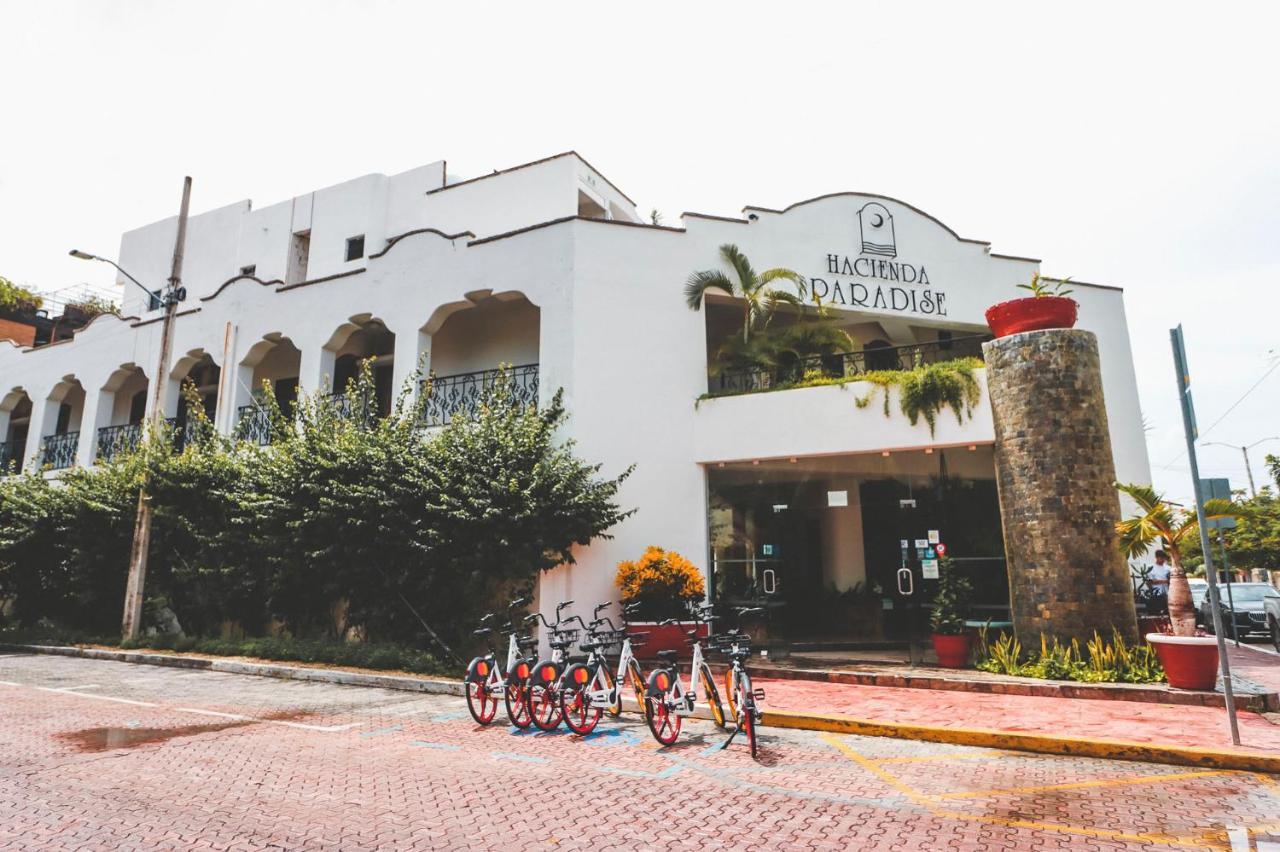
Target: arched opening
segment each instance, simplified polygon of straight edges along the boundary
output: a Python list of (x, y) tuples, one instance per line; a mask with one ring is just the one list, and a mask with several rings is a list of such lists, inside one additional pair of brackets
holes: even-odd
[(201, 350), (193, 350), (178, 361), (170, 375), (172, 387), (170, 392), (177, 395), (172, 408), (176, 415), (169, 422), (175, 429), (177, 446), (181, 448), (189, 441), (193, 434), (194, 419), (191, 415), (187, 387), (194, 388), (205, 416), (211, 421), (216, 422), (221, 378), (221, 369), (208, 353)]
[(333, 370), (331, 392), (334, 404), (341, 410), (350, 410), (352, 401), (346, 398), (349, 384), (358, 376), (363, 362), (371, 362), (377, 415), (384, 417), (390, 413), (393, 395), (393, 369), (395, 345), (395, 336), (380, 319), (365, 316), (347, 323), (337, 331), (326, 347), (333, 355)]
[(252, 346), (238, 367), (235, 394), (237, 402), (236, 419), (236, 433), (239, 438), (265, 444), (270, 442), (271, 434), (269, 411), (259, 403), (269, 386), (285, 418), (292, 418), (297, 397), (302, 354), (289, 338), (277, 333), (271, 333)]
[(459, 414), (472, 414), (484, 393), (495, 381), (502, 365), (510, 366), (511, 389), (522, 403), (532, 406), (538, 405), (540, 361), (540, 310), (521, 293), (507, 292), (494, 295), (486, 293), (468, 295), (468, 303), (443, 307), (422, 330), (431, 335), (430, 353), (431, 393), (424, 411), (428, 425), (444, 425)]
[(13, 388), (0, 402), (0, 423), (3, 440), (0, 444), (0, 473), (20, 473), (23, 466), (33, 408), (30, 396), (21, 388)]
[(52, 469), (63, 469), (73, 466), (76, 462), (86, 394), (83, 387), (75, 376), (69, 375), (56, 384), (46, 400), (41, 432), (40, 465)]
[(898, 353), (894, 348), (891, 343), (882, 339), (876, 339), (865, 344), (864, 349), (865, 368), (867, 371), (896, 370), (901, 369)]
[(141, 367), (131, 363), (122, 365), (114, 371), (103, 386), (95, 419), (97, 423), (96, 444), (96, 459), (103, 461), (109, 461), (122, 454), (136, 450), (141, 441), (146, 414), (149, 391), (149, 381)]

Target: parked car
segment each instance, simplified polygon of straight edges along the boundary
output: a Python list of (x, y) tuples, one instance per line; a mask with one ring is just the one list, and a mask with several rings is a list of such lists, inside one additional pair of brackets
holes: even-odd
[(1276, 650), (1280, 653), (1280, 591), (1273, 590), (1264, 596), (1263, 602), (1267, 623), (1273, 644)]
[(1196, 611), (1197, 623), (1203, 625), (1202, 616), (1202, 604), (1207, 595), (1208, 589), (1208, 581), (1203, 579), (1189, 578), (1188, 583), (1192, 597), (1193, 606)]
[[(1224, 633), (1230, 637), (1232, 617), (1240, 639), (1252, 634), (1272, 635), (1263, 603), (1272, 598), (1280, 598), (1280, 592), (1267, 583), (1232, 583), (1230, 598), (1225, 584), (1219, 584), (1219, 594)], [(1211, 602), (1206, 595), (1201, 604), (1200, 612), (1206, 631), (1213, 632)]]

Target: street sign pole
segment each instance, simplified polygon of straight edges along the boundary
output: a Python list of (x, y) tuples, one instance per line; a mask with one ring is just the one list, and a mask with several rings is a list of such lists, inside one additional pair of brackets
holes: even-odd
[(1190, 388), (1190, 378), (1181, 324), (1171, 330), (1171, 340), (1177, 375), (1177, 380), (1195, 500), (1199, 534), (1206, 572), (1212, 617), (1222, 672), (1225, 704), (1227, 709), (1231, 739), (1234, 745), (1241, 744), (1234, 700), (1230, 664), (1222, 624), (1220, 600), (1217, 588), (1212, 549), (1205, 515), (1203, 487), (1199, 474), (1195, 443), (1198, 434)]

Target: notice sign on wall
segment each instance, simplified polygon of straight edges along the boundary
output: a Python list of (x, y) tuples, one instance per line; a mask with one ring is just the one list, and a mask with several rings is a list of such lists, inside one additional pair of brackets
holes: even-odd
[(937, 559), (926, 559), (921, 562), (922, 568), (922, 579), (939, 579), (939, 564)]
[(848, 494), (847, 490), (841, 490), (839, 491), (828, 491), (828, 507), (848, 507)]

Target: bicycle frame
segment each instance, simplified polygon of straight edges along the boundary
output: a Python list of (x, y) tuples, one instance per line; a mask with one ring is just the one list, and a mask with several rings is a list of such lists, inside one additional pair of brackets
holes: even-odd
[(672, 665), (673, 682), (667, 694), (669, 705), (676, 714), (682, 716), (691, 716), (700, 700), (704, 699), (702, 681), (699, 675), (704, 664), (704, 654), (700, 638), (695, 640), (692, 646), (693, 650), (690, 672), (691, 687), (687, 692), (677, 664)]
[(629, 664), (635, 663), (637, 672), (641, 671), (637, 659), (632, 651), (630, 638), (623, 640), (617, 672), (612, 685), (608, 684), (605, 674), (607, 670), (607, 656), (602, 651), (597, 658), (594, 650), (586, 663), (594, 669), (591, 690), (587, 693), (592, 706), (606, 707), (621, 704), (622, 690), (623, 684), (628, 683), (631, 675)]

